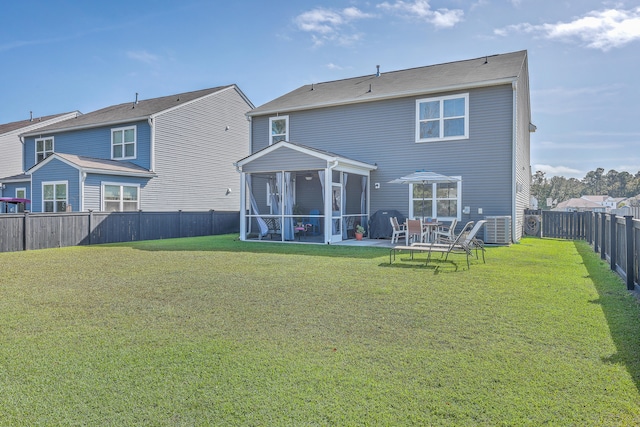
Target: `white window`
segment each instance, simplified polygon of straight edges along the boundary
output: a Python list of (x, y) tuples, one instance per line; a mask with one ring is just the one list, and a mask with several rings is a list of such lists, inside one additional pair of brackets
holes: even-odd
[(68, 198), (67, 189), (67, 181), (59, 181), (55, 182), (44, 182), (42, 185), (42, 212), (65, 212), (67, 209)]
[(119, 128), (111, 130), (112, 159), (131, 159), (136, 158), (136, 128), (134, 125), (133, 127)]
[(416, 142), (446, 140), (465, 139), (469, 137), (469, 121), (468, 94), (463, 94), (444, 97), (420, 99), (416, 101)]
[(289, 140), (289, 127), (288, 116), (280, 116), (278, 117), (270, 117), (269, 122), (270, 136), (269, 145), (271, 145), (282, 140), (287, 141)]
[(107, 183), (102, 183), (102, 210), (110, 212), (137, 211), (139, 208), (139, 185), (131, 184)]
[(410, 208), (409, 216), (412, 218), (436, 218), (440, 220), (449, 220), (456, 219), (460, 220), (461, 216), (461, 181), (451, 183), (417, 184), (412, 184), (410, 190)]
[(15, 197), (18, 198), (26, 199), (26, 188), (16, 188), (15, 193)]
[(49, 137), (47, 138), (40, 138), (35, 140), (35, 153), (36, 157), (35, 161), (37, 163), (43, 160), (54, 152), (54, 137)]

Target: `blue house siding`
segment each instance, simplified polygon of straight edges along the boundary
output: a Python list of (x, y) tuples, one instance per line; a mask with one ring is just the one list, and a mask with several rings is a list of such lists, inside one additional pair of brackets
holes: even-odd
[[(397, 209), (407, 216), (409, 205), (409, 185), (389, 184), (391, 180), (415, 171), (425, 169), (443, 174), (462, 177), (462, 205), (471, 207), (471, 215), (463, 215), (463, 221), (476, 220), (488, 215), (511, 215), (512, 193), (513, 90), (511, 84), (473, 89), (468, 91), (434, 94), (292, 112), (281, 111), (289, 116), (289, 141), (336, 153), (342, 156), (377, 165), (378, 169), (371, 172), (371, 183), (380, 183), (380, 189), (371, 189), (371, 212), (381, 209)], [(415, 117), (416, 99), (449, 95), (457, 93), (469, 93), (469, 139), (415, 143)], [(269, 115), (252, 117), (252, 152), (262, 149), (269, 144)], [(483, 208), (483, 214), (478, 214), (478, 208)]]
[(26, 189), (26, 199), (30, 199), (31, 194), (30, 189), (31, 184), (28, 182), (22, 182), (20, 183), (6, 183), (3, 191), (2, 189), (2, 197), (16, 197), (16, 189)]
[(42, 185), (46, 182), (56, 182), (67, 181), (67, 203), (73, 211), (77, 211), (81, 209), (80, 174), (79, 170), (57, 159), (53, 159), (43, 166), (35, 171), (32, 175), (31, 190), (32, 194), (31, 201), (31, 207), (33, 212), (43, 212), (43, 207), (42, 200), (43, 196), (42, 191)]
[(35, 139), (54, 136), (54, 152), (99, 158), (111, 159), (111, 129), (136, 125), (136, 158), (126, 160), (150, 170), (150, 149), (151, 142), (150, 127), (147, 121), (140, 121), (126, 124), (111, 125), (97, 128), (76, 130), (58, 133), (42, 134), (42, 136), (25, 138), (24, 153), (25, 171), (35, 164)]
[(100, 174), (88, 174), (85, 180), (84, 187), (84, 211), (89, 210), (100, 211), (102, 207), (101, 205), (102, 199), (102, 183), (114, 183), (126, 185), (140, 185), (140, 191), (139, 195), (140, 203), (145, 197), (145, 185), (149, 182), (149, 178), (132, 177), (128, 177)]

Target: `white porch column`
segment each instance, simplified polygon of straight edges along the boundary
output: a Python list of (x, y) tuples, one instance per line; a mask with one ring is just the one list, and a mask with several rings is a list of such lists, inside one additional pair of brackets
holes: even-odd
[(241, 173), (240, 194), (240, 237), (241, 241), (246, 241), (246, 177), (244, 172)]

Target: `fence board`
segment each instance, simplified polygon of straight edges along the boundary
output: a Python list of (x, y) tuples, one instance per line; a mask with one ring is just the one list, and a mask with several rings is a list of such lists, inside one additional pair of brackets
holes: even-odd
[(239, 232), (239, 212), (227, 211), (181, 212), (92, 212), (0, 214), (0, 252), (6, 252), (33, 249), (41, 249), (68, 246), (123, 242), (234, 233)]

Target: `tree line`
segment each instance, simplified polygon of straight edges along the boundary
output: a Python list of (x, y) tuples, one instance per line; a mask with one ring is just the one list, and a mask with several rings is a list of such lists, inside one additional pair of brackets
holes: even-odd
[[(537, 198), (539, 208), (543, 209), (552, 207), (547, 205), (547, 198), (557, 203), (574, 198), (578, 198), (584, 195), (607, 195), (611, 197), (634, 197), (640, 195), (640, 171), (633, 175), (628, 172), (619, 172), (612, 169), (605, 174), (604, 168), (598, 168), (594, 171), (590, 171), (580, 180), (576, 178), (567, 178), (560, 176), (546, 177), (544, 172), (538, 171), (532, 176), (531, 195)], [(631, 206), (638, 206), (638, 200), (634, 200)]]

